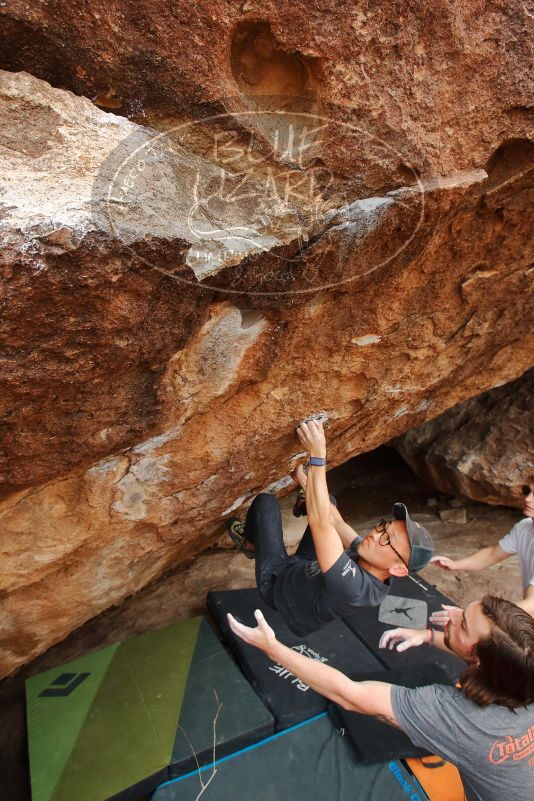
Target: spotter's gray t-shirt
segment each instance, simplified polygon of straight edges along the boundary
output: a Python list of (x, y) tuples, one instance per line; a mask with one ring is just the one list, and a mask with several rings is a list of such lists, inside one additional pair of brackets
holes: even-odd
[(479, 706), (465, 697), (460, 689), (444, 685), (431, 685), (415, 689), (393, 686), (391, 699), (394, 715), (401, 728), (410, 738), (414, 744), (422, 747), (456, 765), (460, 773), (468, 801), (526, 801), (534, 796), (534, 704), (512, 711), (503, 706), (494, 704), (484, 707)]
[(530, 518), (524, 518), (515, 525), (499, 542), (500, 548), (508, 553), (517, 553), (519, 557), (523, 592), (526, 593), (527, 589), (530, 584), (534, 585), (534, 521)]

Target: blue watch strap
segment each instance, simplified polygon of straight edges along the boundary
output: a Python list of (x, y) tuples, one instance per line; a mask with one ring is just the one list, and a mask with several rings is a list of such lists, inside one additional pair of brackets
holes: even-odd
[(320, 457), (316, 457), (312, 456), (309, 460), (309, 465), (312, 466), (324, 466), (328, 463), (327, 462), (326, 458)]

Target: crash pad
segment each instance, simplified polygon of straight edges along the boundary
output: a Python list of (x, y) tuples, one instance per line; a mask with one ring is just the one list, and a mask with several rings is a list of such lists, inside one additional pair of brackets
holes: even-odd
[(205, 801), (301, 801), (385, 801), (407, 801), (427, 801), (426, 796), (418, 784), (399, 761), (370, 766), (358, 765), (352, 758), (348, 738), (338, 735), (324, 712), (320, 715), (276, 734), (259, 743), (204, 768), (164, 784), (153, 794), (152, 801), (195, 801), (200, 797)]
[[(394, 759), (410, 757), (425, 757), (429, 752), (413, 744), (408, 736), (401, 730), (374, 717), (346, 710), (332, 703), (329, 708), (330, 716), (337, 730), (346, 733), (353, 747), (355, 760), (364, 764), (374, 764)], [(384, 681), (396, 685), (413, 688), (434, 684), (451, 684), (449, 678), (438, 666), (431, 664), (424, 664), (419, 666), (398, 668), (385, 672), (372, 673), (359, 677), (359, 680)]]
[(319, 630), (304, 637), (299, 637), (291, 632), (279, 614), (263, 604), (256, 589), (213, 592), (208, 594), (208, 606), (244, 673), (275, 719), (275, 727), (277, 731), (294, 725), (327, 709), (329, 702), (280, 665), (272, 662), (265, 654), (234, 635), (229, 627), (226, 616), (227, 611), (246, 625), (255, 626), (254, 610), (259, 608), (281, 642), (313, 659), (317, 659), (355, 677), (360, 673), (381, 670), (381, 664), (365, 645), (339, 620), (333, 621)]
[[(343, 618), (344, 623), (372, 652), (380, 663), (387, 669), (417, 666), (424, 664), (433, 664), (440, 667), (452, 680), (456, 680), (466, 667), (465, 662), (452, 654), (448, 654), (429, 645), (412, 648), (400, 653), (395, 650), (378, 649), (380, 638), (385, 631), (403, 625), (400, 619), (396, 624), (379, 621), (379, 607), (361, 607), (349, 616)], [(426, 602), (429, 617), (433, 611), (440, 611), (442, 604), (455, 604), (417, 574), (392, 579), (390, 594), (396, 597)]]
[(215, 744), (216, 755), (226, 753), (265, 736), (273, 730), (272, 717), (252, 690), (204, 618), (197, 617), (99, 650), (32, 677), (26, 683), (27, 715), (32, 801), (106, 801), (112, 798), (133, 800), (151, 791), (164, 780), (195, 765), (195, 754), (200, 764), (213, 759), (213, 721), (221, 704), (217, 721)]

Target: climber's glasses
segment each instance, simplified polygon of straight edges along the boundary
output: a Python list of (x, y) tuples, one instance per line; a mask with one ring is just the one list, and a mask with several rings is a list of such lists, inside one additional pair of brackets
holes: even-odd
[(375, 526), (375, 531), (380, 534), (379, 540), (378, 541), (381, 546), (387, 546), (389, 545), (403, 563), (408, 567), (408, 565), (406, 561), (395, 548), (392, 544), (387, 528), (390, 523), (381, 518)]

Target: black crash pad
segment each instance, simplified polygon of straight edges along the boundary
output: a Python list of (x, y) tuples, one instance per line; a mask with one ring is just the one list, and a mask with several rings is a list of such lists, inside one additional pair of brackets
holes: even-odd
[[(432, 664), (440, 667), (451, 679), (456, 680), (466, 667), (465, 662), (452, 654), (447, 654), (429, 645), (411, 648), (399, 654), (396, 650), (378, 649), (379, 641), (384, 632), (395, 627), (390, 624), (382, 623), (378, 620), (379, 607), (362, 607), (343, 620), (351, 630), (373, 653), (383, 666), (389, 669), (408, 667), (415, 667), (425, 664)], [(441, 604), (452, 604), (454, 603), (418, 575), (393, 579), (390, 590), (392, 595), (425, 601), (428, 607), (428, 615), (435, 611), (441, 610)]]
[(265, 654), (234, 636), (229, 627), (226, 616), (227, 611), (246, 625), (255, 626), (254, 610), (259, 607), (281, 642), (313, 658), (321, 660), (345, 673), (350, 673), (355, 677), (360, 673), (381, 670), (381, 665), (364, 644), (352, 634), (342, 621), (333, 621), (318, 631), (301, 638), (291, 632), (279, 614), (263, 604), (256, 589), (210, 592), (207, 598), (208, 606), (244, 673), (275, 719), (275, 727), (277, 731), (296, 724), (326, 710), (329, 702), (285, 669), (271, 661)]
[(318, 717), (304, 722), (217, 762), (214, 773), (213, 765), (163, 784), (152, 797), (152, 801), (195, 801), (201, 796), (203, 801), (337, 801), (407, 801), (427, 801), (427, 797), (416, 781), (399, 762), (368, 766), (358, 765), (352, 758), (351, 747), (347, 737), (339, 737), (325, 713)]
[[(329, 707), (329, 714), (336, 728), (348, 736), (352, 744), (357, 761), (366, 764), (373, 764), (401, 758), (421, 758), (427, 756), (429, 752), (413, 744), (407, 735), (399, 729), (368, 715), (348, 711), (332, 703)], [(434, 684), (451, 684), (449, 677), (437, 665), (427, 664), (416, 667), (394, 669), (386, 673), (382, 671), (358, 677), (362, 680), (386, 681), (392, 684), (413, 688)]]

